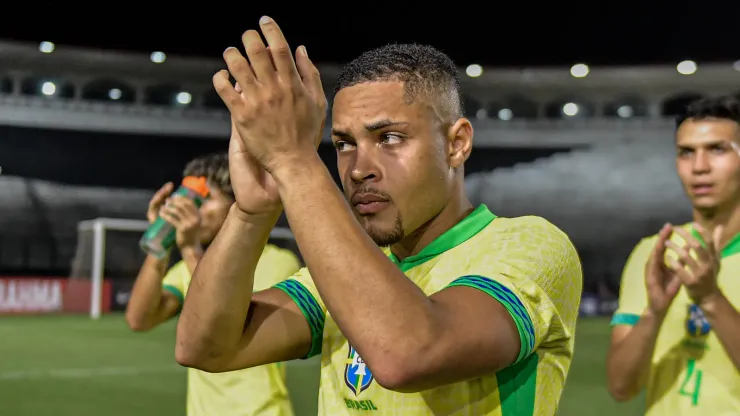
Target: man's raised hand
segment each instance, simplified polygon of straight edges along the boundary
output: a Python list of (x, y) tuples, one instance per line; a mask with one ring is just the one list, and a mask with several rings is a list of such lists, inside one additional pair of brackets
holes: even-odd
[[(299, 47), (294, 60), (289, 46), (276, 22), (267, 16), (260, 19), (260, 26), (269, 46), (265, 45), (257, 30), (248, 30), (242, 37), (248, 60), (235, 48), (228, 48), (223, 54), (229, 71), (218, 72), (213, 79), (215, 89), (228, 108), (245, 150), (265, 169), (270, 172), (316, 152), (316, 148), (326, 114), (327, 103), (317, 68), (309, 60), (305, 47)], [(229, 81), (230, 72), (244, 92), (239, 94)]]
[(645, 271), (646, 287), (648, 298), (648, 312), (657, 317), (662, 318), (665, 314), (668, 308), (676, 296), (681, 286), (681, 280), (665, 265), (665, 256), (668, 242), (674, 229), (670, 224), (666, 224), (661, 230), (658, 236), (658, 240), (655, 245), (647, 262)]
[(232, 131), (229, 146), (229, 166), (230, 178), (236, 205), (239, 210), (239, 215), (258, 216), (264, 216), (271, 217), (278, 214), (282, 208), (280, 198), (277, 187), (271, 175), (259, 164), (255, 158), (245, 150), (243, 142), (232, 119)]
[(675, 231), (686, 244), (680, 245), (672, 241), (667, 241), (666, 246), (677, 255), (671, 258), (669, 264), (672, 273), (682, 282), (692, 300), (697, 304), (701, 306), (704, 301), (711, 298), (719, 293), (717, 279), (720, 269), (720, 252), (719, 248), (722, 231), (722, 227), (717, 227), (712, 233), (696, 223), (693, 228), (700, 234), (702, 242), (684, 229), (676, 228)]

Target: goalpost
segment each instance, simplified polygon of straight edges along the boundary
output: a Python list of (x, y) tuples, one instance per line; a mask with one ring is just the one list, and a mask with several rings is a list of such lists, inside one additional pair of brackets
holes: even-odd
[[(138, 245), (138, 240), (150, 224), (144, 220), (139, 220), (108, 218), (97, 218), (78, 223), (77, 246), (72, 263), (70, 279), (90, 279), (90, 299), (89, 316), (93, 319), (99, 319), (102, 313), (103, 297), (103, 284), (106, 273), (106, 261), (116, 264), (116, 269), (133, 278), (143, 262), (145, 254)], [(297, 251), (292, 232), (287, 228), (277, 227), (271, 231), (270, 240), (274, 243), (278, 240), (290, 242), (287, 248)], [(115, 250), (115, 256), (109, 256), (110, 249)], [(111, 247), (107, 247), (107, 243), (111, 243)]]

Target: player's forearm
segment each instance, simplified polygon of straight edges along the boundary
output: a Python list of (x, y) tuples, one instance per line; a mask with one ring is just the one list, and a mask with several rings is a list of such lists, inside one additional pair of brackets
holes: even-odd
[(213, 242), (206, 251), (195, 270), (178, 324), (176, 351), (177, 360), (183, 365), (197, 367), (208, 367), (210, 363), (229, 359), (229, 355), (235, 352), (245, 327), (252, 295), (255, 269), (278, 215), (248, 221), (236, 215), (236, 207), (232, 207), (227, 219)]
[(700, 306), (705, 316), (727, 353), (736, 368), (740, 372), (740, 314), (723, 294), (719, 292), (716, 295), (710, 296), (703, 301)]
[(433, 342), (439, 332), (432, 303), (425, 294), (404, 275), (375, 244), (356, 220), (344, 197), (338, 189), (322, 162), (317, 158), (312, 162), (304, 162), (293, 166), (293, 171), (273, 173), (293, 233), (316, 286), (330, 313), (344, 334), (368, 364), (379, 381), (384, 373), (400, 370), (404, 361), (417, 362), (424, 359), (414, 355)]
[(611, 395), (618, 401), (627, 401), (636, 396), (645, 386), (650, 370), (652, 357), (657, 337), (662, 321), (661, 317), (645, 314), (634, 326), (625, 337), (610, 348), (607, 366), (608, 388)]
[(129, 327), (135, 331), (148, 331), (155, 325), (154, 321), (158, 310), (161, 306), (162, 302), (162, 280), (165, 275), (169, 259), (169, 255), (162, 259), (158, 259), (152, 255), (148, 255), (145, 260), (135, 281), (129, 301), (126, 310), (126, 320)]

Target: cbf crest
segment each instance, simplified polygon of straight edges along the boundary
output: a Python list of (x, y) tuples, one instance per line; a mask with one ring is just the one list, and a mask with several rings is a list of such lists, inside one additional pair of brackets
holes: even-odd
[(352, 346), (350, 346), (345, 368), (345, 383), (353, 393), (357, 396), (368, 388), (372, 383), (374, 378), (372, 373), (360, 356)]
[(696, 337), (706, 336), (710, 331), (711, 327), (703, 312), (699, 306), (693, 304), (688, 306), (688, 310), (686, 324), (686, 329), (689, 336)]

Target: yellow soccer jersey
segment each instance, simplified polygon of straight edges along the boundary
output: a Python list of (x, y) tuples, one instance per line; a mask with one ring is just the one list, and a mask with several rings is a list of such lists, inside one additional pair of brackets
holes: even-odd
[(485, 292), (504, 305), (514, 319), (521, 337), (521, 350), (516, 363), (496, 374), (417, 393), (404, 394), (384, 389), (375, 382), (371, 371), (348, 342), (326, 309), (310, 276), (305, 268), (294, 277), (275, 286), (287, 293), (301, 308), (311, 328), (313, 340), (309, 357), (321, 353), (322, 361), (319, 410), (320, 415), (417, 415), (498, 416), (555, 415), (573, 353), (574, 334), (582, 286), (582, 272), (577, 253), (566, 235), (553, 225), (538, 217), (498, 218), (483, 205), (416, 255), (400, 261), (386, 248), (386, 253), (427, 296), (451, 286), (469, 286)]
[[(716, 335), (712, 331), (700, 308), (693, 304), (683, 287), (668, 311), (657, 338), (655, 350), (652, 359), (652, 368), (647, 384), (647, 403), (646, 416), (727, 416), (740, 414), (740, 377)], [(644, 270), (650, 254), (657, 241), (657, 235), (642, 240), (633, 251), (624, 269), (621, 282), (619, 306), (612, 320), (612, 325), (635, 325), (647, 306)], [(721, 269), (717, 280), (724, 294), (736, 308), (740, 307), (740, 234), (722, 250)], [(683, 239), (675, 235), (671, 238), (679, 244), (684, 244)], [(699, 236), (688, 224), (682, 227)]]
[[(293, 412), (285, 384), (285, 366), (279, 363), (224, 373), (209, 373), (194, 369), (188, 370), (187, 416), (244, 416), (248, 415), (281, 416), (292, 416)], [(267, 244), (260, 258), (255, 273), (254, 291), (266, 289), (292, 275), (301, 267), (297, 258), (292, 252)], [(191, 276), (185, 263), (181, 261), (173, 266), (168, 272), (163, 281), (163, 289), (172, 293), (180, 299), (181, 305), (190, 283)]]

